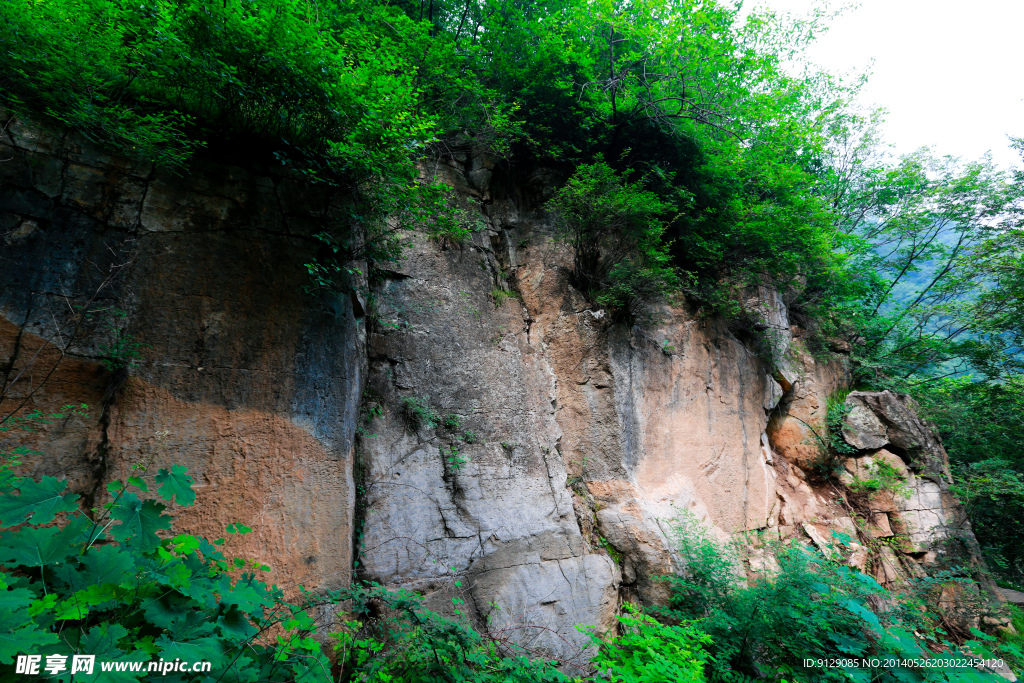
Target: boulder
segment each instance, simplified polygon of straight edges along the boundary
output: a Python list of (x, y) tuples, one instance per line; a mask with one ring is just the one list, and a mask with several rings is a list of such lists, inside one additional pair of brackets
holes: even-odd
[[(865, 450), (882, 448), (889, 443), (885, 426), (870, 408), (858, 402), (854, 402), (849, 413), (844, 418), (842, 430), (843, 438), (852, 446), (860, 450)], [(847, 406), (852, 404), (847, 398)]]
[(868, 531), (873, 538), (888, 538), (894, 535), (892, 531), (887, 513), (883, 512), (872, 512), (870, 515), (870, 525)]
[(1007, 602), (1020, 606), (1024, 606), (1024, 592), (1003, 588), (999, 588), (998, 590), (1000, 594)]
[(889, 391), (876, 392), (851, 392), (845, 401), (851, 411), (844, 422), (843, 435), (850, 444), (860, 449), (881, 448), (888, 445), (890, 450), (899, 452), (914, 470), (948, 482), (951, 478), (948, 468), (948, 459), (941, 443), (930, 425), (918, 417), (918, 406), (911, 397)]
[(766, 433), (771, 447), (791, 463), (806, 471), (812, 469), (814, 464), (821, 458), (821, 448), (816, 436), (804, 422), (790, 415), (769, 421)]
[(844, 355), (849, 355), (852, 350), (850, 342), (836, 338), (830, 338), (827, 342), (830, 351)]
[(880, 585), (894, 584), (901, 580), (900, 563), (893, 550), (888, 545), (881, 545), (879, 548), (879, 554), (875, 569), (874, 577)]

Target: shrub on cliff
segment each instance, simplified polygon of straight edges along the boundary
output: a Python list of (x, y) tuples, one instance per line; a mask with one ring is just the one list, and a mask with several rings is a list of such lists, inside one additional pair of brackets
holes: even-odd
[(560, 235), (572, 249), (574, 283), (597, 304), (636, 313), (644, 304), (670, 293), (678, 285), (679, 277), (669, 262), (668, 244), (662, 239), (667, 225), (660, 217), (672, 209), (671, 205), (660, 200), (655, 194), (644, 189), (642, 181), (630, 182), (628, 173), (620, 175), (602, 160), (596, 163), (580, 166), (567, 184), (558, 191), (549, 204), (555, 215)]
[[(709, 538), (708, 531), (690, 515), (675, 523), (677, 548), (684, 565), (683, 574), (668, 578), (674, 594), (666, 616), (685, 621), (697, 618), (694, 626), (710, 634), (708, 680), (714, 682), (761, 680), (815, 683), (822, 681), (931, 681), (995, 683), (999, 676), (974, 669), (969, 663), (974, 657), (997, 658), (985, 643), (995, 639), (976, 630), (977, 639), (958, 644), (941, 629), (916, 591), (890, 592), (869, 576), (803, 546), (762, 546), (762, 572), (748, 577), (734, 546), (725, 546)], [(836, 663), (807, 666), (806, 661), (829, 660)], [(925, 579), (929, 588), (941, 584), (943, 580)], [(834, 551), (839, 552), (844, 541), (838, 539)], [(930, 658), (934, 666), (918, 664)]]
[(464, 620), (445, 617), (425, 608), (420, 597), (402, 590), (390, 591), (375, 584), (357, 585), (344, 592), (352, 608), (353, 619), (346, 622), (332, 636), (340, 670), (339, 681), (425, 683), (458, 681), (462, 683), (504, 683), (510, 681), (525, 683), (570, 683), (570, 678), (559, 671), (555, 662), (530, 658), (523, 649), (511, 652), (469, 626)]
[(593, 662), (601, 676), (614, 683), (651, 683), (657, 681), (680, 683), (701, 683), (705, 682), (704, 668), (709, 656), (706, 648), (712, 641), (710, 636), (689, 623), (666, 625), (643, 613), (636, 607), (626, 602), (618, 619), (620, 635), (604, 640), (590, 635), (598, 653)]

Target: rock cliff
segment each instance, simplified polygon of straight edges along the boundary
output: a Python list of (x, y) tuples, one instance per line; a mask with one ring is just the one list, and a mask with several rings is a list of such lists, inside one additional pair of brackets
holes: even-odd
[[(83, 142), (19, 121), (10, 121), (0, 139), (0, 255), (4, 283), (0, 292), (0, 375), (4, 382), (0, 413), (38, 409), (47, 412), (66, 404), (89, 404), (88, 415), (53, 424), (35, 437), (37, 454), (23, 457), (25, 474), (68, 477), (90, 500), (101, 496), (108, 479), (126, 477), (132, 465), (185, 464), (196, 477), (200, 505), (181, 512), (181, 525), (216, 539), (232, 521), (243, 521), (256, 531), (238, 541), (238, 554), (258, 556), (279, 569), (274, 577), (281, 585), (345, 585), (350, 578), (353, 506), (352, 457), (355, 419), (365, 368), (361, 325), (347, 296), (314, 301), (302, 291), (312, 235), (328, 210), (330, 198), (313, 194), (289, 177), (221, 165), (198, 166), (184, 178), (107, 157)], [(116, 366), (133, 363), (130, 373)]]
[[(435, 169), (480, 216), (482, 228), (460, 245), (416, 235), (400, 268), (373, 271), (361, 296), (311, 296), (302, 291), (318, 225), (329, 218), (339, 198), (313, 191), (284, 171), (201, 163), (183, 178), (107, 157), (77, 140), (13, 120), (0, 139), (0, 232), (4, 280), (0, 300), (0, 371), (3, 375), (2, 413), (86, 402), (91, 408), (33, 436), (41, 453), (24, 458), (25, 474), (68, 476), (84, 494), (98, 500), (108, 479), (124, 476), (132, 464), (186, 464), (197, 479), (200, 505), (178, 518), (182, 527), (214, 537), (233, 520), (257, 529), (234, 550), (264, 560), (281, 586), (335, 587), (358, 577), (418, 590), (438, 609), (455, 605), (491, 634), (572, 661), (587, 643), (576, 624), (610, 627), (622, 601), (663, 602), (665, 587), (657, 578), (677, 570), (670, 526), (685, 510), (723, 537), (751, 531), (750, 570), (761, 567), (757, 546), (768, 538), (815, 544), (891, 584), (953, 564), (972, 566), (986, 592), (973, 535), (949, 488), (948, 464), (942, 446), (907, 398), (888, 393), (850, 393), (843, 434), (853, 450), (842, 463), (822, 462), (828, 399), (848, 386), (846, 349), (811, 354), (800, 329), (790, 325), (783, 295), (763, 288), (748, 293), (761, 344), (686, 306), (661, 308), (650, 325), (630, 325), (587, 302), (569, 283), (569, 256), (541, 205), (555, 185), (544, 170), (515, 180), (483, 155), (458, 156)], [(903, 475), (906, 490), (873, 492), (855, 484), (873, 477), (880, 461)], [(844, 471), (839, 483), (819, 476), (828, 465)], [(850, 539), (844, 548), (833, 547), (833, 531)]]

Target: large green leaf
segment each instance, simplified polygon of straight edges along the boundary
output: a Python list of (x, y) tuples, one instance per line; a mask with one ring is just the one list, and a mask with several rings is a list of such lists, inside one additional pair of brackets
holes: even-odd
[(78, 494), (62, 493), (67, 488), (67, 482), (51, 477), (45, 477), (38, 482), (23, 477), (16, 480), (15, 487), (21, 494), (16, 496), (10, 494), (0, 495), (0, 526), (13, 526), (24, 522), (29, 516), (33, 524), (43, 524), (51, 522), (57, 514), (71, 512), (77, 509)]
[(0, 622), (0, 664), (14, 664), (14, 657), (18, 654), (32, 654), (40, 647), (57, 643), (59, 640), (56, 634), (42, 631), (34, 624), (27, 625), (13, 630), (7, 630)]
[(295, 683), (330, 683), (331, 679), (330, 672), (330, 664), (325, 655), (318, 651), (308, 651), (304, 656), (294, 657), (291, 666)]
[[(125, 652), (118, 645), (118, 641), (133, 642), (133, 638), (126, 638), (130, 632), (120, 624), (106, 622), (91, 629), (80, 639), (79, 650), (84, 653), (97, 655), (94, 676), (88, 680), (98, 683), (124, 683), (137, 680), (141, 677), (148, 675), (145, 663), (140, 671), (131, 671), (128, 662), (147, 662), (152, 658), (149, 654), (140, 650)], [(114, 662), (113, 671), (103, 671), (100, 662)], [(117, 671), (117, 663), (121, 663), (124, 670)]]
[(112, 545), (104, 545), (90, 548), (83, 556), (82, 561), (85, 579), (94, 584), (103, 584), (107, 583), (120, 584), (132, 576), (135, 569), (135, 560), (132, 554), (119, 547)]
[(175, 622), (172, 632), (177, 641), (190, 641), (215, 635), (215, 622), (212, 618), (213, 611), (197, 609), (194, 604), (185, 612), (184, 617)]
[(186, 474), (187, 468), (181, 465), (173, 465), (171, 470), (161, 469), (155, 477), (156, 483), (160, 485), (158, 491), (160, 496), (169, 503), (176, 495), (178, 504), (185, 505), (191, 505), (195, 499), (195, 493), (191, 487), (195, 480)]
[(251, 613), (263, 606), (269, 606), (273, 604), (265, 585), (258, 581), (252, 580), (243, 580), (238, 582), (228, 591), (221, 596), (221, 605), (237, 605), (242, 611)]
[(58, 642), (56, 635), (40, 628), (37, 624), (33, 623), (29, 607), (36, 601), (36, 593), (26, 588), (5, 588), (0, 591), (0, 664), (12, 664), (16, 654), (33, 654), (40, 647)]
[(161, 514), (165, 506), (152, 500), (141, 501), (134, 493), (126, 492), (111, 510), (111, 516), (122, 524), (111, 527), (110, 534), (115, 540), (128, 543), (145, 551), (159, 547), (161, 540), (156, 533), (161, 530), (169, 529), (172, 517)]
[[(220, 683), (250, 683), (261, 679), (259, 669), (256, 668), (252, 659), (243, 655), (228, 661), (230, 662), (213, 680), (219, 679)], [(284, 668), (280, 666), (279, 670), (284, 672)]]
[(222, 667), (229, 661), (224, 649), (225, 642), (221, 639), (216, 637), (207, 637), (186, 641), (177, 641), (173, 634), (164, 633), (156, 642), (162, 659), (172, 661), (177, 658), (188, 661), (211, 661), (213, 671)]
[(71, 619), (77, 620), (84, 619), (95, 606), (104, 609), (114, 606), (115, 602), (119, 597), (115, 584), (94, 584), (76, 592), (54, 608), (54, 618), (58, 620)]
[(49, 565), (59, 562), (79, 550), (87, 532), (92, 526), (92, 522), (83, 516), (71, 520), (65, 527), (49, 527), (41, 528), (29, 526), (3, 534), (0, 538), (0, 561), (9, 566), (26, 566), (37, 567)]
[(209, 562), (216, 561), (224, 561), (225, 557), (218, 549), (205, 538), (199, 538), (199, 551), (204, 559)]
[(223, 636), (233, 640), (240, 641), (245, 640), (253, 636), (257, 633), (258, 629), (253, 625), (248, 616), (233, 606), (231, 608), (219, 616), (216, 624)]
[[(0, 619), (4, 619), (6, 615), (24, 612), (26, 621), (28, 618), (27, 607), (36, 599), (36, 595), (32, 591), (25, 588), (4, 588), (0, 593)], [(10, 628), (9, 621), (2, 622)]]
[(169, 592), (161, 595), (145, 604), (144, 612), (147, 620), (154, 625), (165, 631), (172, 632), (176, 629), (178, 622), (182, 622), (194, 607), (194, 602), (173, 592)]
[(103, 545), (90, 547), (82, 556), (80, 564), (66, 563), (53, 568), (54, 576), (69, 586), (72, 591), (78, 591), (93, 585), (112, 584), (118, 585), (132, 577), (135, 570), (135, 560), (133, 555), (117, 545)]

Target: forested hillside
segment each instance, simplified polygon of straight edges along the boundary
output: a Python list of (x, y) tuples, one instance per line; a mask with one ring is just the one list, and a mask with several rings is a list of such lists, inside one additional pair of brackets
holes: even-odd
[[(1024, 174), (989, 161), (941, 158), (926, 150), (894, 157), (885, 143), (884, 111), (865, 108), (857, 97), (861, 81), (821, 71), (803, 57), (804, 50), (835, 18), (823, 11), (800, 19), (713, 0), (394, 0), (141, 0), (5, 0), (0, 12), (0, 130), (17, 116), (77, 134), (112, 155), (187, 176), (198, 162), (269, 165), (346, 199), (312, 237), (305, 293), (341, 292), (365, 299), (374, 278), (391, 277), (409, 250), (413, 231), (456, 246), (477, 230), (473, 213), (437, 171), (448, 159), (487, 158), (491, 186), (512, 196), (541, 170), (553, 189), (542, 202), (572, 259), (571, 286), (622, 326), (653, 329), (672, 305), (722, 323), (771, 369), (786, 364), (775, 329), (745, 293), (758, 286), (779, 293), (809, 352), (826, 359), (830, 349), (848, 352), (852, 378), (847, 390), (909, 394), (936, 428), (948, 451), (956, 495), (965, 508), (992, 574), (1001, 586), (1024, 591)], [(24, 453), (6, 445), (0, 524), (27, 524), (4, 534), (1, 619), (17, 637), (0, 636), (0, 660), (56, 643), (65, 623), (72, 646), (122, 653), (214, 659), (237, 680), (546, 681), (584, 673), (551, 665), (529, 650), (510, 651), (458, 620), (428, 611), (411, 596), (364, 585), (292, 603), (255, 578), (258, 570), (189, 535), (161, 541), (170, 525), (162, 504), (127, 491), (154, 487), (165, 502), (192, 503), (192, 481), (181, 469), (160, 470), (153, 481), (143, 472), (112, 488), (107, 510), (83, 511), (55, 479), (36, 483), (9, 474)], [(680, 524), (676, 541), (692, 572), (667, 581), (673, 596), (665, 607), (622, 612), (618, 634), (593, 634), (594, 666), (615, 681), (988, 681), (973, 669), (906, 667), (808, 669), (801, 662), (826, 656), (994, 656), (1024, 666), (1020, 635), (955, 629), (934, 617), (926, 595), (897, 596), (861, 572), (791, 547), (779, 552), (777, 581), (751, 584), (738, 580), (728, 546)], [(307, 612), (340, 600), (353, 607), (328, 649), (313, 640)], [(458, 416), (435, 414), (428, 404), (407, 398), (403, 409), (415, 428), (445, 429), (472, 444)], [(845, 392), (829, 403), (824, 445), (836, 457), (856, 450), (842, 441)], [(4, 437), (68, 415), (0, 414)], [(821, 458), (819, 481), (836, 482), (842, 473), (838, 459)], [(132, 347), (112, 354), (115, 372), (131, 364)], [(253, 645), (257, 636), (298, 632), (272, 646)], [(96, 543), (113, 520), (124, 522), (109, 543)], [(452, 445), (448, 469), (466, 465)], [(72, 519), (57, 536), (54, 514)], [(495, 305), (516, 294), (498, 288)]]

